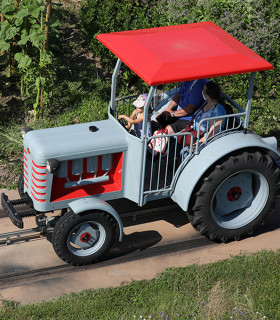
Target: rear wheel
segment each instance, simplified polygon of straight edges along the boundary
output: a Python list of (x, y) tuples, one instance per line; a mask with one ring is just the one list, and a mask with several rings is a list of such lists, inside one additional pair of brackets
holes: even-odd
[(196, 195), (196, 199), (193, 207), (189, 214), (190, 223), (202, 234), (212, 240), (220, 240), (224, 242), (231, 239), (237, 239), (246, 234), (251, 234), (256, 227), (260, 224), (267, 213), (274, 207), (276, 197), (280, 194), (279, 177), (279, 169), (273, 160), (269, 155), (258, 152), (237, 152), (233, 154), (214, 166), (208, 174), (200, 183), (200, 187)]
[(74, 265), (83, 265), (92, 263), (96, 261), (106, 253), (111, 247), (115, 238), (115, 226), (112, 218), (108, 214), (99, 211), (91, 212), (87, 212), (80, 214), (76, 214), (71, 211), (65, 214), (60, 220), (55, 227), (52, 238), (53, 247), (58, 256), (63, 260)]

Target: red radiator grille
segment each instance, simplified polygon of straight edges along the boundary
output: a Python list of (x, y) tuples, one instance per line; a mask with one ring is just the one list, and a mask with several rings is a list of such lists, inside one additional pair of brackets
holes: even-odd
[(32, 164), (31, 185), (31, 193), (33, 197), (36, 201), (42, 202), (46, 202), (46, 195), (47, 197), (46, 188), (47, 178), (46, 180), (47, 174), (47, 168), (46, 166), (42, 166), (37, 164), (32, 160)]

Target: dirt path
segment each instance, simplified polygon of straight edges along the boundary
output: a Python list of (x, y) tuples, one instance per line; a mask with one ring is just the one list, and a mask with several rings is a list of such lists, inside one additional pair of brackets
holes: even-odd
[[(278, 202), (276, 213), (269, 216), (267, 224), (259, 228), (254, 236), (239, 241), (226, 244), (217, 244), (206, 239), (196, 232), (188, 222), (184, 214), (179, 209), (167, 212), (162, 212), (158, 215), (139, 219), (135, 222), (127, 221), (125, 229), (125, 235), (123, 243), (115, 247), (111, 252), (108, 260), (90, 267), (75, 268), (65, 272), (55, 272), (47, 274), (47, 270), (60, 270), (68, 267), (54, 253), (51, 243), (44, 239), (37, 238), (26, 242), (18, 242), (17, 244), (0, 247), (0, 278), (4, 279), (12, 275), (36, 270), (41, 276), (32, 277), (28, 276), (25, 282), (11, 286), (5, 284), (0, 285), (0, 292), (2, 299), (14, 300), (23, 303), (37, 302), (43, 300), (47, 300), (58, 297), (63, 294), (80, 291), (86, 289), (93, 289), (119, 285), (128, 283), (133, 280), (150, 279), (169, 267), (185, 266), (195, 263), (202, 264), (230, 258), (241, 253), (255, 252), (264, 249), (275, 250), (280, 248), (280, 202)], [(0, 206), (0, 233), (12, 231), (16, 229), (5, 215)], [(25, 219), (26, 228), (33, 227), (33, 220), (29, 221)], [(17, 192), (8, 191), (9, 197), (13, 198), (17, 197)]]

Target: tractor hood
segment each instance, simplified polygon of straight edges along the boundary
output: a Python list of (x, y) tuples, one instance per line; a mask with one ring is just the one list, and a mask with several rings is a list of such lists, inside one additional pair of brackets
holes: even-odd
[(31, 153), (33, 160), (39, 164), (45, 164), (47, 159), (53, 158), (61, 161), (64, 160), (74, 159), (120, 152), (127, 150), (127, 141), (125, 135), (120, 126), (117, 125), (113, 120), (109, 119), (109, 120), (73, 125), (46, 129), (30, 131), (25, 135), (24, 142), (24, 146), (25, 152)]

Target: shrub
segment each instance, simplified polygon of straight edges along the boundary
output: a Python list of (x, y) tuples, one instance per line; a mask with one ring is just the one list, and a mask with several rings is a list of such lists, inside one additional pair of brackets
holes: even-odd
[(52, 61), (52, 55), (47, 46), (48, 32), (49, 25), (53, 26), (58, 23), (45, 18), (45, 3), (41, 0), (16, 1), (8, 0), (3, 0), (0, 4), (0, 12), (4, 15), (0, 27), (0, 51), (4, 55), (0, 55), (1, 61), (7, 60), (10, 67), (10, 71), (19, 76), (21, 80), (21, 95), (31, 96), (33, 100), (34, 114), (35, 118), (42, 116), (45, 99), (49, 93), (52, 83), (53, 71), (51, 67)]
[(84, 7), (81, 10), (80, 17), (81, 15), (81, 30), (85, 39), (89, 42), (91, 48), (95, 56), (102, 56), (102, 62), (110, 72), (113, 69), (115, 62), (114, 56), (110, 53), (108, 49), (106, 48), (95, 39), (97, 34), (110, 32), (114, 32), (126, 30), (131, 30), (143, 28), (148, 28), (156, 25), (153, 21), (153, 10), (155, 1), (143, 1), (127, 0), (123, 1), (113, 0), (108, 1), (92, 0), (88, 0)]

